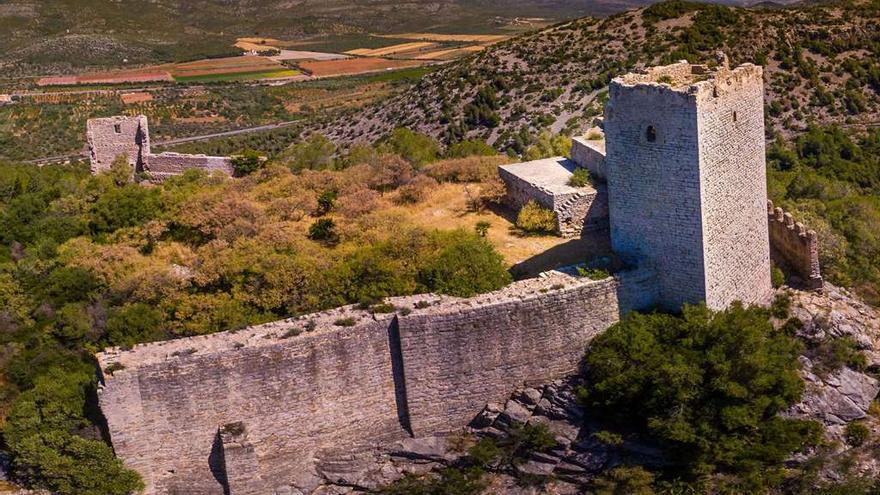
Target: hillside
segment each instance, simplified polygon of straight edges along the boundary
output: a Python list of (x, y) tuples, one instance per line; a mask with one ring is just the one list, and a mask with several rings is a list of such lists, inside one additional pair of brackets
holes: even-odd
[(648, 2), (644, 0), (603, 0), (586, 4), (570, 0), (547, 0), (539, 2), (513, 0), (502, 5), (482, 0), (435, 0), (431, 2), (375, 0), (304, 0), (292, 2), (284, 0), (59, 0), (51, 2), (35, 2), (31, 0), (0, 0), (0, 72), (5, 76), (15, 76), (62, 72), (79, 67), (108, 67), (186, 59), (229, 53), (236, 36), (271, 36), (297, 40), (325, 36), (363, 36), (368, 33), (415, 30), (496, 31), (510, 25), (519, 17), (537, 17), (557, 20), (586, 15), (605, 15)]
[(372, 141), (398, 126), (407, 126), (451, 143), (468, 136), (486, 139), (500, 149), (510, 149), (518, 154), (541, 129), (572, 134), (589, 126), (593, 116), (600, 114), (609, 79), (630, 69), (684, 59), (694, 62), (712, 62), (715, 50), (725, 50), (733, 64), (752, 62), (766, 66), (768, 131), (792, 135), (812, 121), (850, 125), (875, 124), (880, 120), (880, 23), (880, 2), (849, 2), (807, 7), (746, 9), (672, 1), (602, 19), (583, 18), (509, 41), (429, 75), (410, 91), (352, 115), (346, 115), (320, 131), (340, 142)]

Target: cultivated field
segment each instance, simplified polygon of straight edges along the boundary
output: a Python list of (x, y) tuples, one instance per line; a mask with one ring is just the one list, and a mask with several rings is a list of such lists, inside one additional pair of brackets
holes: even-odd
[(199, 60), (199, 61), (175, 64), (171, 70), (171, 73), (175, 78), (223, 74), (257, 72), (266, 72), (274, 70), (282, 70), (286, 68), (280, 63), (267, 57), (255, 56), (241, 56), (239, 57), (233, 57)]
[(342, 54), (325, 52), (293, 50), (281, 49), (279, 55), (276, 55), (269, 57), (273, 60), (279, 61), (288, 60), (298, 61), (299, 60), (340, 60), (350, 58), (349, 56)]
[(348, 75), (418, 66), (425, 62), (413, 60), (393, 60), (381, 58), (353, 58), (353, 59), (330, 61), (310, 61), (299, 63), (300, 68), (316, 77), (324, 77), (342, 75)]
[(173, 81), (172, 75), (166, 70), (160, 70), (156, 68), (148, 68), (136, 70), (68, 76), (46, 77), (38, 79), (37, 86), (51, 86), (93, 84), (117, 84), (151, 82)]
[(436, 47), (438, 43), (430, 42), (409, 42), (376, 49), (368, 49), (364, 48), (347, 51), (346, 54), (353, 55), (371, 57), (382, 57), (392, 55), (402, 55), (427, 50), (425, 49)]
[(407, 39), (427, 41), (444, 42), (469, 43), (479, 43), (488, 44), (500, 42), (510, 38), (508, 35), (489, 35), (467, 34), (449, 34), (427, 33), (404, 33), (400, 34), (376, 35), (384, 38)]
[(484, 50), (486, 47), (482, 45), (473, 45), (457, 48), (438, 50), (419, 54), (413, 58), (417, 60), (437, 60), (442, 61), (451, 60)]

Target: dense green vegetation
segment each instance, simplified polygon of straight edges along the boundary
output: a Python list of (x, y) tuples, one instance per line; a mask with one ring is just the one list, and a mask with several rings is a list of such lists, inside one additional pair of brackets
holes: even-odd
[(782, 418), (778, 414), (800, 399), (804, 386), (798, 374), (801, 344), (782, 330), (773, 329), (766, 310), (735, 305), (726, 311), (712, 312), (703, 307), (686, 307), (681, 317), (662, 314), (633, 314), (594, 339), (586, 358), (586, 384), (579, 394), (588, 408), (627, 434), (642, 435), (661, 443), (671, 464), (667, 475), (687, 480), (710, 492), (756, 493), (783, 482), (783, 462), (791, 453), (818, 443), (821, 426), (812, 422)]
[(875, 129), (860, 136), (836, 126), (811, 126), (808, 131), (790, 143), (778, 140), (768, 148), (768, 191), (772, 199), (794, 214), (797, 219), (818, 232), (820, 245), (819, 253), (824, 276), (831, 282), (839, 285), (856, 287), (863, 296), (874, 304), (880, 303), (880, 195), (880, 130)]
[[(426, 144), (426, 136), (404, 133), (377, 149), (365, 145), (360, 151), (315, 167), (332, 169), (320, 171), (287, 161), (265, 165), (251, 152), (237, 160), (243, 178), (230, 180), (193, 171), (152, 188), (130, 183), (130, 168), (118, 159), (108, 174), (93, 177), (85, 164), (39, 168), (25, 165), (0, 164), (0, 383), (0, 407), (5, 445), (13, 456), (15, 476), (28, 484), (63, 494), (125, 494), (140, 485), (137, 476), (123, 468), (101, 436), (94, 400), (94, 366), (92, 353), (108, 346), (128, 347), (143, 342), (221, 331), (351, 303), (379, 309), (387, 296), (429, 292), (466, 296), (499, 288), (511, 280), (503, 260), (487, 240), (470, 230), (428, 230), (412, 225), (405, 217), (382, 210), (405, 196), (408, 203), (421, 199), (405, 188), (437, 186), (437, 181), (413, 170), (437, 148), (434, 144), (421, 151), (412, 142)], [(411, 154), (413, 162), (388, 153), (395, 150)]]

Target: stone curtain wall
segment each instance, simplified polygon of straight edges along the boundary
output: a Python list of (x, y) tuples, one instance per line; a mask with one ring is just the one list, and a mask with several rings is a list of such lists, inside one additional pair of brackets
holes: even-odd
[[(259, 327), (258, 331), (200, 337), (141, 347), (129, 352), (102, 354), (99, 359), (103, 370), (113, 361), (126, 368), (109, 375), (105, 373), (99, 398), (116, 454), (145, 477), (149, 493), (198, 494), (223, 494), (227, 483), (248, 487), (235, 494), (265, 494), (286, 483), (307, 484), (313, 456), (324, 447), (350, 445), (369, 439), (403, 437), (407, 434), (398, 417), (388, 332), (392, 316), (360, 319), (354, 327), (341, 327), (325, 321), (323, 329), (284, 338), (290, 328)], [(247, 438), (222, 441), (219, 429), (239, 422)]]
[[(618, 280), (593, 281), (558, 274), (550, 277), (518, 282), (500, 291), (465, 301), (428, 295), (390, 300), (399, 308), (410, 308), (399, 315), (374, 315), (349, 307), (242, 330), (138, 346), (128, 351), (112, 349), (98, 355), (102, 383), (98, 396), (116, 454), (145, 478), (148, 493), (219, 494), (235, 486), (234, 494), (270, 494), (289, 486), (307, 490), (314, 481), (313, 459), (410, 435), (424, 435), (463, 427), (488, 401), (501, 399), (519, 386), (549, 381), (574, 372), (589, 340), (618, 320)], [(353, 327), (337, 325), (343, 318), (353, 318)]]
[(200, 169), (209, 172), (220, 171), (228, 175), (233, 175), (232, 159), (228, 157), (183, 154), (170, 152), (165, 152), (160, 154), (152, 154), (148, 156), (145, 169), (149, 173), (151, 181), (161, 182), (169, 177), (182, 174), (189, 169)]
[[(684, 302), (695, 303), (705, 300), (699, 161), (698, 117), (695, 96), (658, 84), (630, 85), (616, 78), (610, 85), (610, 99), (606, 107), (604, 123), (606, 142), (611, 240), (614, 252), (623, 257), (656, 264), (661, 307), (676, 309)], [(648, 141), (648, 126), (654, 129), (655, 141)]]
[(766, 175), (762, 68), (747, 63), (733, 70), (719, 69), (711, 80), (697, 83), (697, 97), (701, 186), (706, 288), (706, 304), (713, 308), (724, 308), (736, 299), (751, 304), (769, 300), (772, 292), (766, 201)]
[(801, 279), (808, 288), (820, 288), (823, 284), (818, 256), (818, 240), (816, 232), (808, 229), (801, 222), (796, 222), (791, 214), (786, 212), (781, 208), (774, 207), (773, 201), (767, 201), (767, 210), (769, 225), (769, 234), (771, 251), (776, 259), (785, 265)]
[(407, 394), (408, 411), (413, 433), (417, 436), (455, 429), (467, 424), (489, 402), (503, 400), (513, 389), (543, 383), (575, 372), (589, 340), (618, 320), (617, 283), (612, 279), (561, 288), (546, 288), (547, 292), (535, 292), (523, 295), (486, 296), (470, 301), (440, 307), (422, 314), (400, 318), (400, 334)]
[[(117, 156), (126, 155), (130, 164), (136, 171), (143, 167), (144, 156), (150, 153), (149, 131), (146, 117), (142, 116), (133, 117), (117, 116), (108, 118), (91, 119), (87, 120), (87, 138), (90, 156), (92, 174), (96, 174), (108, 170)], [(118, 127), (119, 132), (115, 132)]]

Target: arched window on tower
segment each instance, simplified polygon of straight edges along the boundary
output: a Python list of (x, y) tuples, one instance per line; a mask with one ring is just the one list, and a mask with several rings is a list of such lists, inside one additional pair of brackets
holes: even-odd
[(645, 133), (645, 137), (648, 143), (649, 142), (656, 142), (657, 136), (657, 132), (655, 127), (651, 125), (649, 125), (646, 129)]

